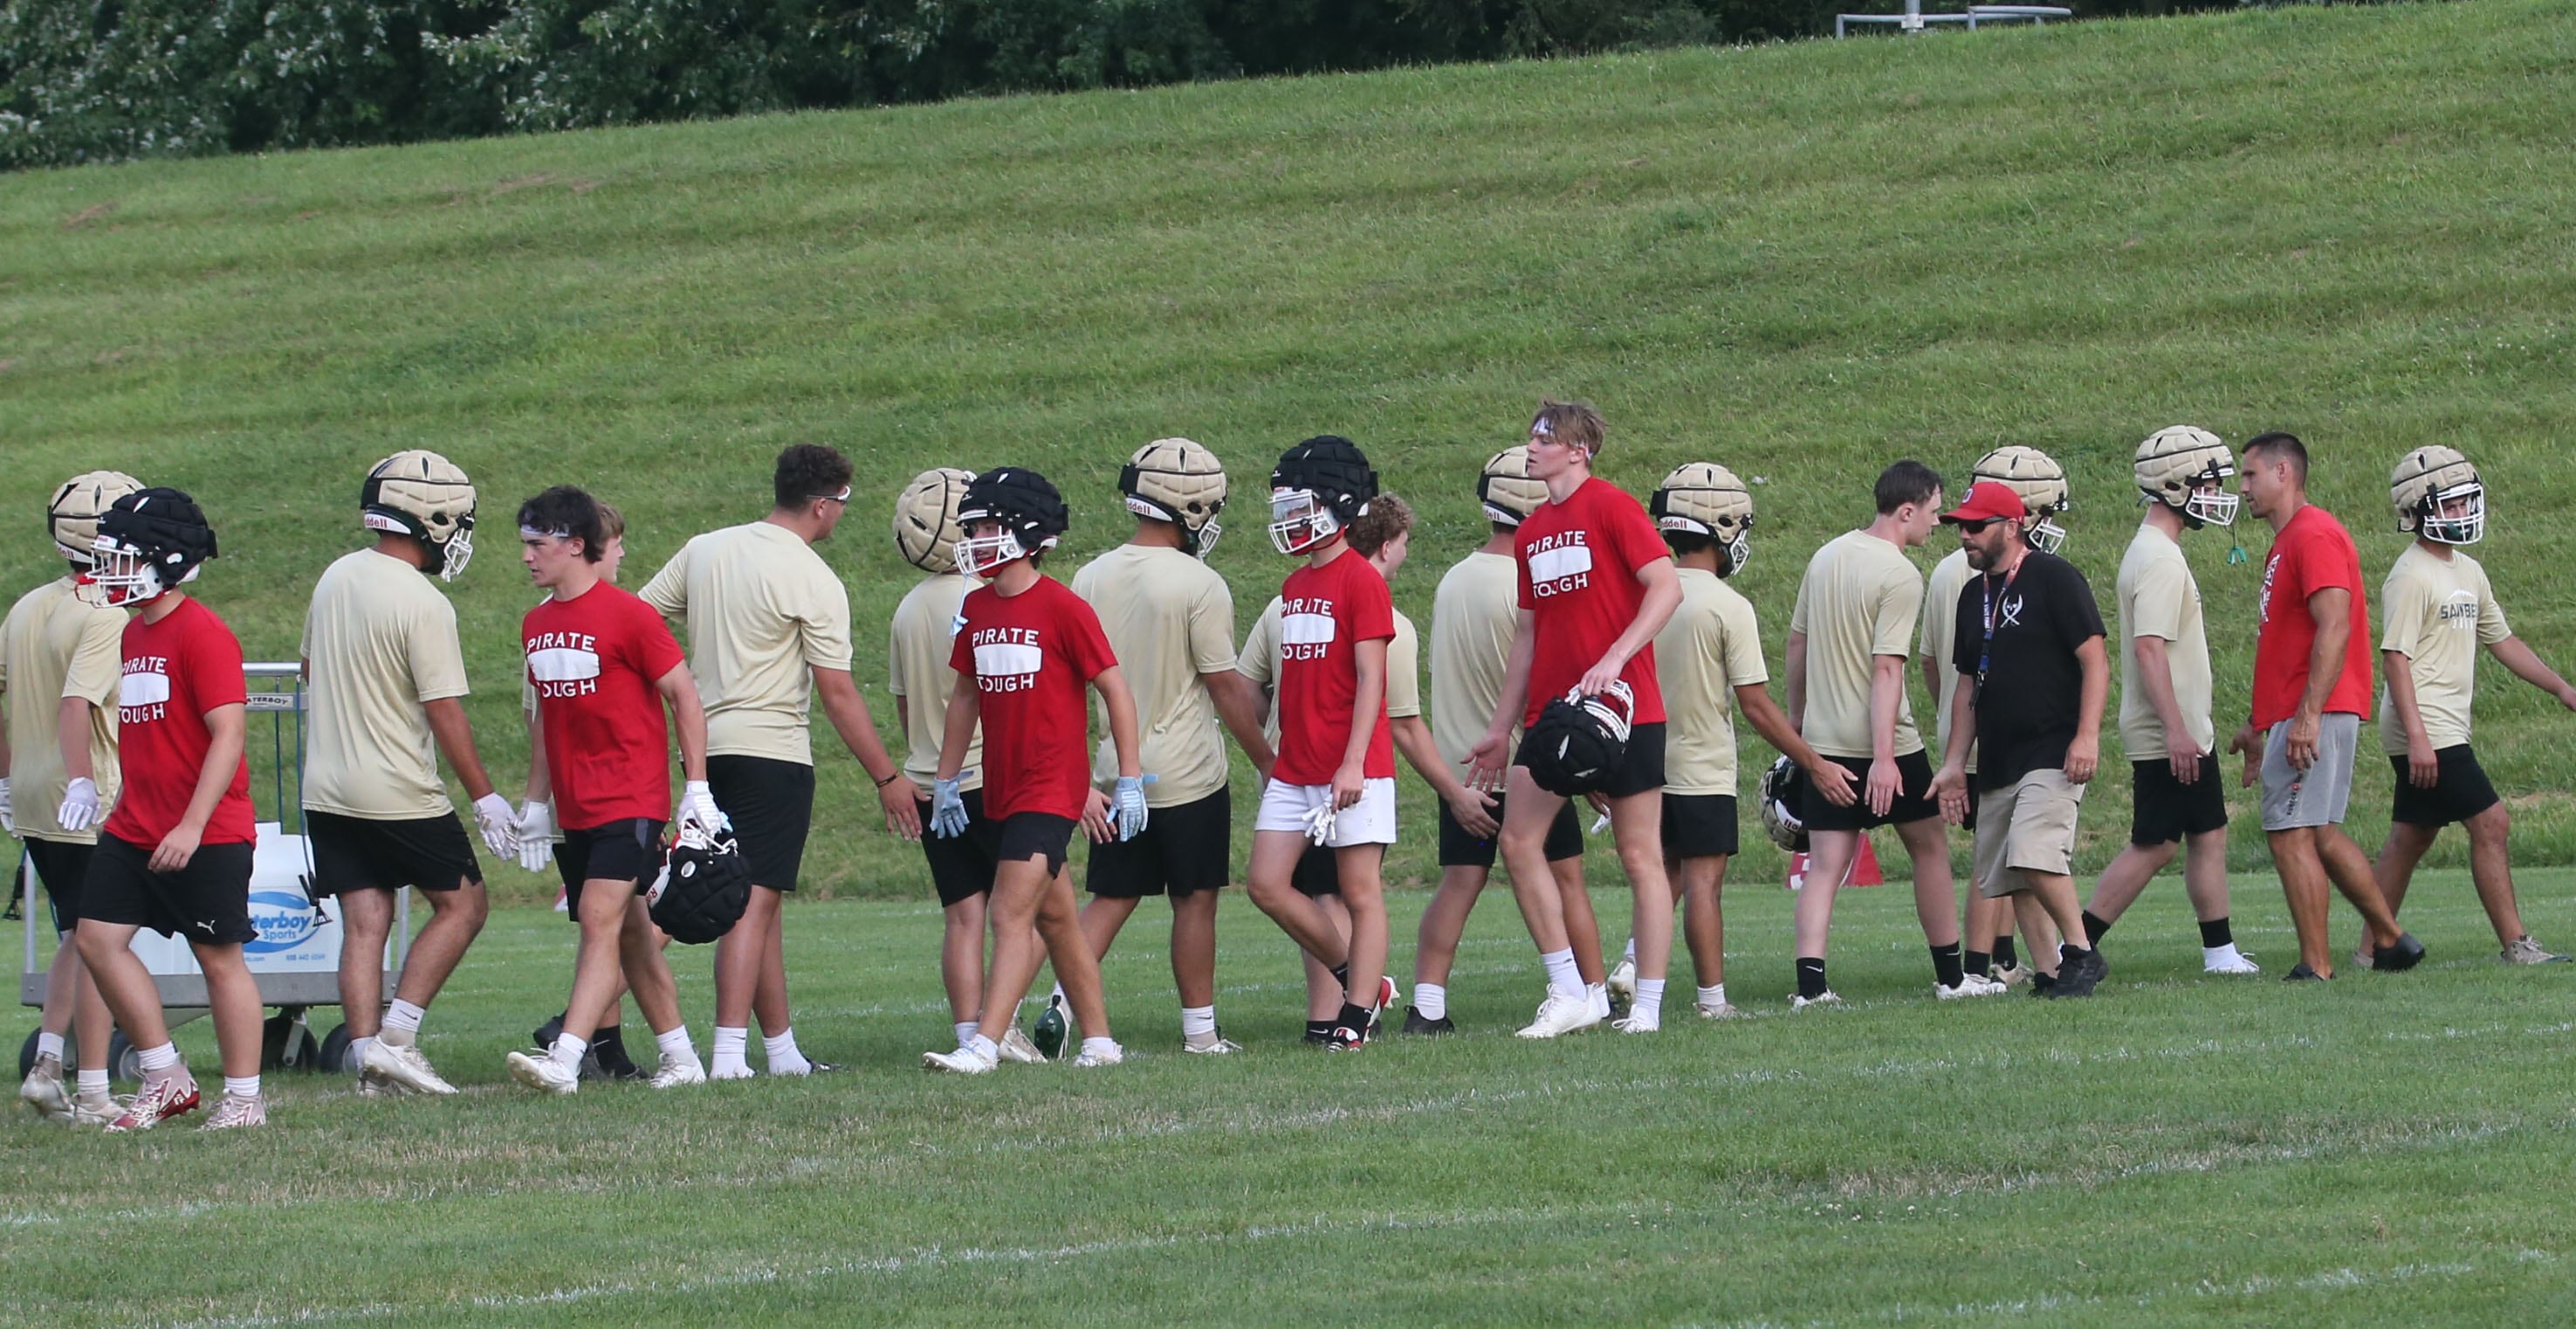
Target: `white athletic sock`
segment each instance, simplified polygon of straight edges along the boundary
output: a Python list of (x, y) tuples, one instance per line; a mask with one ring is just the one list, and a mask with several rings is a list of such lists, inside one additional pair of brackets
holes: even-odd
[(1199, 1007), (1185, 1007), (1181, 1009), (1181, 1027), (1185, 1038), (1214, 1036), (1217, 1027), (1215, 1007), (1211, 1005)]
[(667, 1031), (656, 1033), (655, 1038), (658, 1053), (695, 1060), (697, 1055), (692, 1038), (686, 1025), (680, 1024)]
[(973, 1037), (980, 1027), (980, 1022), (975, 1020), (954, 1021), (954, 1033), (960, 1047), (966, 1046), (969, 1040)]
[(37, 1047), (36, 1056), (40, 1060), (49, 1056), (60, 1063), (65, 1057), (65, 1040), (63, 1035), (51, 1032), (39, 1031), (37, 1038)]
[(384, 1017), (380, 1036), (387, 1044), (398, 1047), (414, 1045), (425, 1013), (424, 1008), (398, 998), (391, 1002)]
[(1641, 979), (1636, 981), (1636, 990), (1632, 1006), (1632, 1014), (1640, 1013), (1659, 1017), (1667, 983), (1666, 979)]
[(1704, 986), (1697, 989), (1697, 1001), (1699, 1005), (1714, 1008), (1721, 1007), (1726, 1004), (1724, 983), (1720, 983), (1712, 986)]
[(157, 1047), (141, 1049), (137, 1052), (139, 1066), (147, 1075), (175, 1069), (179, 1066), (180, 1059), (173, 1043), (166, 1041)]
[(1418, 982), (1414, 990), (1413, 1009), (1427, 1020), (1438, 1020), (1446, 1017), (1446, 990), (1444, 985)]
[(79, 1069), (77, 1073), (77, 1093), (84, 1098), (92, 1098), (109, 1095), (111, 1091), (110, 1073), (104, 1069)]
[(968, 1039), (961, 1044), (961, 1050), (973, 1050), (989, 1060), (998, 1061), (998, 1046), (995, 1041), (978, 1032), (970, 1035)]
[(1118, 1052), (1120, 1048), (1113, 1037), (1085, 1037), (1082, 1041), (1082, 1052), (1088, 1054), (1106, 1055)]
[(377, 1041), (375, 1035), (352, 1039), (348, 1055), (350, 1065), (363, 1066), (368, 1048)]
[(1546, 975), (1549, 989), (1552, 994), (1570, 997), (1581, 997), (1585, 995), (1586, 986), (1581, 979), (1572, 948), (1542, 953), (1541, 959)]
[(1626, 961), (1633, 964), (1636, 960), (1637, 950), (1636, 940), (1633, 936), (1627, 941), (1623, 955)]
[(730, 1071), (748, 1076), (747, 1052), (748, 1027), (719, 1027), (714, 1028), (710, 1074), (721, 1079)]
[(261, 1077), (257, 1074), (245, 1077), (223, 1076), (225, 1094), (230, 1097), (253, 1098), (259, 1096), (261, 1089)]
[(811, 1062), (799, 1050), (791, 1027), (774, 1036), (764, 1036), (764, 1048), (768, 1067), (771, 1073), (791, 1076), (808, 1074), (811, 1070)]
[(588, 1041), (565, 1032), (559, 1034), (550, 1051), (551, 1059), (566, 1068), (577, 1072), (589, 1045)]

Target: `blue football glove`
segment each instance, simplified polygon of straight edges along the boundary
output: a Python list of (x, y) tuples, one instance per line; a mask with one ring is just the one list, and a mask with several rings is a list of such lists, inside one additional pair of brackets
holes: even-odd
[(960, 776), (934, 780), (933, 807), (931, 826), (934, 833), (943, 838), (954, 838), (963, 835), (968, 828), (969, 820), (960, 789)]
[(1147, 774), (1140, 776), (1122, 776), (1117, 779), (1114, 792), (1115, 822), (1120, 841), (1131, 840), (1144, 831), (1148, 822), (1148, 812), (1142, 787), (1157, 780), (1155, 775)]

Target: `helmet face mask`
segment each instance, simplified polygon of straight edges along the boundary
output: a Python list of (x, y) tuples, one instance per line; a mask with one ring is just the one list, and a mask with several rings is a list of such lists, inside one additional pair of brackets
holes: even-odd
[[(2418, 533), (2425, 539), (2448, 545), (2471, 545), (2482, 539), (2485, 520), (2484, 486), (2472, 481), (2434, 495), (2429, 511), (2418, 518)], [(2465, 510), (2456, 515), (2446, 515), (2442, 509), (2465, 502)]]
[(1017, 533), (989, 519), (969, 523), (969, 531), (981, 529), (986, 533), (979, 535), (969, 533), (955, 544), (954, 555), (957, 567), (970, 575), (988, 579), (1003, 567), (1028, 557), (1028, 551), (1022, 548)]
[(976, 476), (959, 500), (957, 517), (964, 534), (954, 548), (957, 567), (971, 575), (988, 578), (1011, 564), (1054, 548), (1069, 525), (1069, 515), (1058, 490), (1042, 476), (1028, 469), (1004, 467)]
[(1283, 454), (1271, 474), (1272, 495), (1269, 531), (1274, 550), (1295, 557), (1326, 543), (1367, 512), (1378, 491), (1377, 475), (1356, 445), (1338, 436), (1320, 435), (1300, 443)]
[(1177, 437), (1157, 440), (1139, 449), (1119, 474), (1119, 488), (1130, 513), (1171, 524), (1180, 529), (1184, 548), (1204, 560), (1213, 549), (1223, 528), (1216, 518), (1227, 502), (1228, 485), (1224, 470), (1211, 451), (1192, 440)]
[(2233, 453), (2217, 436), (2194, 426), (2178, 425), (2158, 431), (2139, 444), (2134, 457), (2133, 476), (2143, 498), (2181, 512), (2190, 528), (2203, 525), (2232, 526), (2240, 511), (2243, 496), (2226, 488), (2237, 473)]
[(1274, 548), (1283, 555), (1301, 555), (1328, 542), (1340, 533), (1341, 525), (1333, 512), (1313, 490), (1280, 489), (1272, 491), (1271, 520), (1267, 528)]
[[(75, 581), (76, 594), (84, 603), (103, 608), (124, 608), (141, 606), (159, 598), (172, 587), (163, 583), (159, 569), (143, 550), (102, 534), (97, 540), (90, 570)], [(195, 579), (199, 569), (192, 566), (177, 579), (181, 584)]]
[(118, 498), (110, 510), (99, 518), (93, 566), (75, 580), (75, 593), (82, 602), (101, 607), (134, 607), (147, 604), (197, 577), (203, 563), (219, 553), (215, 534), (192, 499), (180, 490), (148, 487)]
[(438, 453), (416, 449), (393, 454), (371, 467), (361, 492), (362, 526), (376, 532), (408, 536), (421, 542), (430, 554), (429, 570), (450, 583), (462, 575), (471, 559), (477, 495), (465, 472)]

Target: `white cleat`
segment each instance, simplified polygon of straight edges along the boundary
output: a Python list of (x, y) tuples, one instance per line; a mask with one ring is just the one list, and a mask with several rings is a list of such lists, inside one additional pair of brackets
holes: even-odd
[(2259, 974), (2261, 970), (2253, 958), (2231, 948), (2227, 953), (2220, 955), (2205, 954), (2204, 973), (2214, 975), (2246, 975)]
[(399, 1085), (411, 1092), (434, 1095), (454, 1095), (457, 1091), (454, 1086), (440, 1077), (417, 1047), (412, 1045), (395, 1046), (380, 1037), (368, 1044), (361, 1066), (361, 1074), (372, 1073), (379, 1078)]
[(1602, 1022), (1603, 1015), (1595, 1010), (1589, 995), (1567, 996), (1551, 991), (1539, 1008), (1532, 1023), (1516, 1032), (1518, 1037), (1536, 1039), (1552, 1038), (1595, 1026)]
[(1186, 1036), (1182, 1047), (1185, 1053), (1197, 1055), (1228, 1055), (1241, 1051), (1240, 1045), (1218, 1033), (1209, 1035), (1205, 1041), (1200, 1041)]
[(1590, 985), (1587, 989), (1587, 995), (1596, 1023), (1609, 1020), (1612, 1014), (1612, 1006), (1606, 982)]
[(1652, 1033), (1660, 1031), (1660, 1012), (1650, 1014), (1632, 1009), (1630, 1014), (1612, 1022), (1612, 1027), (1619, 1032), (1629, 1034)]
[(1124, 1059), (1124, 1049), (1114, 1043), (1099, 1051), (1086, 1047), (1074, 1058), (1073, 1065), (1082, 1068), (1103, 1067), (1121, 1064)]
[(677, 1054), (661, 1053), (655, 1073), (648, 1080), (649, 1086), (657, 1090), (703, 1084), (708, 1078), (702, 1063), (694, 1053)]
[(755, 1078), (756, 1072), (747, 1063), (734, 1067), (729, 1067), (707, 1074), (706, 1078), (716, 1081), (734, 1081)]
[(73, 1126), (103, 1127), (123, 1114), (129, 1104), (111, 1095), (102, 1093), (89, 1096), (76, 1097), (72, 1101), (68, 1123)]
[(1744, 1018), (1744, 1012), (1730, 1004), (1722, 1002), (1714, 1004), (1694, 1002), (1694, 1009), (1701, 1018), (1712, 1020), (1726, 1020)]
[(1791, 1010), (1796, 1011), (1819, 1007), (1838, 1007), (1844, 1004), (1842, 1000), (1836, 993), (1829, 990), (1811, 999), (1802, 995), (1792, 997)]
[(264, 1096), (258, 1094), (242, 1095), (227, 1093), (222, 1095), (216, 1108), (198, 1129), (208, 1131), (262, 1127), (268, 1125)]
[(1939, 1000), (1954, 1000), (2001, 995), (2008, 991), (2008, 985), (1995, 979), (1981, 975), (1965, 974), (1959, 984), (1953, 986), (1936, 983), (1935, 994)]
[(930, 1052), (923, 1055), (924, 1069), (960, 1074), (973, 1075), (989, 1073), (997, 1068), (997, 1061), (972, 1048), (962, 1047), (950, 1052)]
[(2034, 971), (2028, 966), (2017, 962), (2009, 965), (1998, 965), (1993, 968), (1989, 976), (1995, 981), (2002, 983), (2008, 988), (2027, 985), (2030, 981)]
[(1606, 976), (1605, 987), (1608, 995), (1615, 1006), (1625, 1007), (1634, 1004), (1637, 991), (1637, 976), (1634, 961), (1624, 957)]
[(513, 1079), (526, 1087), (554, 1095), (573, 1095), (579, 1090), (579, 1069), (565, 1067), (548, 1052), (511, 1051), (504, 1060)]
[(1026, 1033), (1015, 1025), (998, 1044), (998, 1061), (1019, 1064), (1044, 1064), (1047, 1059), (1037, 1048)]
[(70, 1122), (73, 1116), (73, 1103), (65, 1081), (63, 1065), (57, 1057), (45, 1056), (37, 1059), (21, 1084), (18, 1098), (41, 1118), (54, 1122)]

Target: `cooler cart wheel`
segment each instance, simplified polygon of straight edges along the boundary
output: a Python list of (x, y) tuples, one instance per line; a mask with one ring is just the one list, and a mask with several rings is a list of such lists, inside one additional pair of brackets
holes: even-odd
[(308, 1068), (317, 1062), (317, 1046), (299, 1014), (282, 1013), (263, 1020), (262, 1072)]
[(315, 1067), (318, 1071), (328, 1074), (347, 1074), (351, 1069), (348, 1063), (352, 1041), (346, 1025), (342, 1023), (334, 1026), (320, 1041)]
[(30, 1031), (22, 1047), (19, 1065), (19, 1075), (22, 1080), (32, 1072), (37, 1053), (38, 1038), (41, 1032), (40, 1028)]
[(108, 1059), (108, 1066), (114, 1079), (127, 1082), (139, 1082), (142, 1076), (138, 1052), (120, 1028), (111, 1034)]

